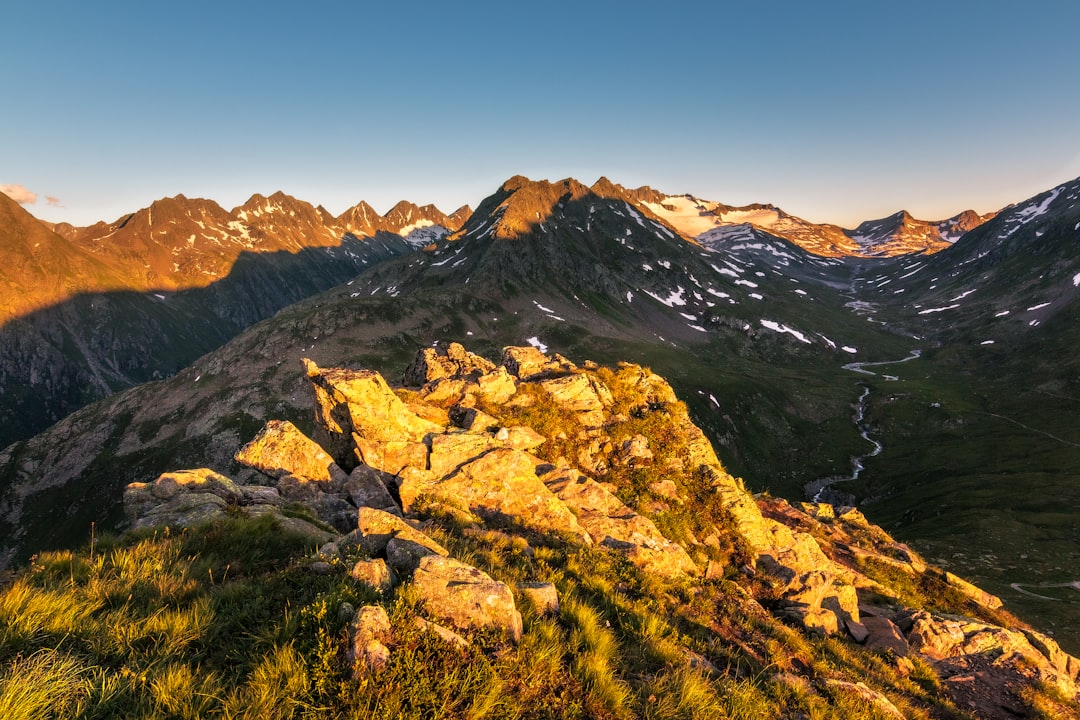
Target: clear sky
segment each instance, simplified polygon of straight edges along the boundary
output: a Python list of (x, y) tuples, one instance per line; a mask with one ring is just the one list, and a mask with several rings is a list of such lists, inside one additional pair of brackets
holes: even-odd
[(965, 209), (994, 210), (1080, 175), (1080, 3), (1075, 0), (848, 2), (589, 1), (503, 2), (306, 2), (10, 1), (0, 14), (0, 185), (38, 196), (27, 208), (39, 218), (83, 224), (114, 219), (164, 196), (210, 197), (227, 208), (278, 189), (338, 213), (364, 199), (382, 213), (400, 198), (450, 209), (478, 202), (514, 174), (553, 179), (572, 176), (589, 183), (602, 175), (629, 187), (644, 184), (732, 204), (770, 202), (806, 219), (849, 226), (905, 208), (923, 219), (940, 219)]

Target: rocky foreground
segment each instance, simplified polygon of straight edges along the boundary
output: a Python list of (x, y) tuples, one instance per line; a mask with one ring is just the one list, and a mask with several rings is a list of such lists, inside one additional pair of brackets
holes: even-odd
[[(242, 468), (233, 478), (205, 469), (176, 471), (127, 488), (124, 506), (134, 527), (193, 527), (226, 515), (273, 515), (284, 528), (307, 535), (320, 550), (306, 562), (312, 574), (344, 572), (388, 598), (403, 591), (417, 594), (426, 613), (414, 622), (450, 644), (468, 646), (474, 633), (498, 633), (510, 644), (523, 637), (522, 603), (535, 615), (558, 614), (561, 588), (538, 577), (503, 583), (465, 557), (455, 558), (439, 538), (455, 533), (478, 540), (509, 544), (532, 556), (546, 548), (591, 548), (609, 554), (639, 574), (692, 597), (711, 585), (723, 589), (723, 615), (789, 625), (809, 637), (837, 637), (857, 652), (877, 654), (900, 678), (928, 666), (938, 700), (902, 703), (852, 677), (829, 676), (797, 662), (773, 681), (827, 697), (850, 693), (881, 717), (1035, 717), (1025, 689), (1038, 688), (1061, 700), (1055, 712), (1069, 713), (1077, 698), (1080, 664), (1047, 636), (1025, 627), (1002, 610), (1000, 600), (927, 563), (854, 510), (753, 496), (727, 472), (666, 381), (639, 365), (623, 364), (614, 369), (547, 356), (532, 347), (507, 347), (498, 366), (455, 345), (421, 351), (396, 391), (376, 372), (305, 366), (318, 408), (310, 437), (289, 422), (272, 421), (235, 455)], [(392, 661), (396, 632), (382, 603), (350, 609), (349, 638), (341, 656), (358, 679), (378, 673)], [(734, 671), (719, 653), (711, 657), (686, 645), (677, 653), (691, 667), (717, 679)], [(717, 643), (754, 644), (740, 633), (711, 628)]]

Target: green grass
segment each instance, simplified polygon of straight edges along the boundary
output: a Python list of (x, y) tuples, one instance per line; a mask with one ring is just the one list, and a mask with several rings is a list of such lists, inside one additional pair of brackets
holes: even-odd
[[(808, 637), (769, 616), (728, 579), (698, 584), (666, 581), (644, 573), (613, 550), (520, 536), (512, 530), (479, 532), (437, 515), (429, 532), (455, 555), (509, 584), (529, 579), (556, 583), (562, 611), (543, 617), (519, 598), (526, 631), (516, 646), (495, 632), (472, 632), (469, 647), (450, 645), (414, 625), (424, 606), (407, 584), (385, 598), (352, 582), (344, 571), (352, 558), (335, 563), (340, 571), (315, 576), (304, 565), (311, 550), (302, 539), (282, 532), (271, 519), (229, 519), (181, 533), (145, 531), (121, 538), (103, 537), (93, 551), (43, 553), (0, 591), (0, 717), (161, 718), (584, 718), (681, 720), (802, 716), (819, 720), (887, 716), (829, 685), (830, 679), (865, 683), (914, 719), (969, 717), (942, 697), (939, 681), (929, 666), (915, 659), (903, 673), (893, 657), (866, 652), (847, 640)], [(345, 662), (346, 607), (384, 603), (393, 627), (390, 665), (379, 673), (354, 675)], [(1070, 706), (1050, 690), (1034, 688), (1026, 697), (1027, 705), (1047, 710)]]

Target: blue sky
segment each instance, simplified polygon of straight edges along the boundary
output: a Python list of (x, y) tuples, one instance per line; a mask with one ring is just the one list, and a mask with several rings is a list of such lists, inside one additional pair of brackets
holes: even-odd
[(230, 209), (254, 193), (286, 192), (339, 213), (363, 198), (383, 213), (398, 199), (435, 203), (447, 211), (478, 202), (514, 174), (553, 179), (572, 176), (589, 184), (602, 174), (629, 187), (643, 184), (733, 204), (770, 201), (799, 216), (849, 226), (905, 208), (924, 219), (939, 219), (969, 207), (988, 212), (1080, 175), (1080, 3), (1070, 1), (996, 2), (655, 2), (434, 3), (102, 2), (7, 3), (0, 28), (0, 71), (5, 95), (0, 111), (0, 185), (21, 186), (39, 197), (26, 208), (42, 219), (83, 224), (116, 218), (164, 196), (210, 197)]

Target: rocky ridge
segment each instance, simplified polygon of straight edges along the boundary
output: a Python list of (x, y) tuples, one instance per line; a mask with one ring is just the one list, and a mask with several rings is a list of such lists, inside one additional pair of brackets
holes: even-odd
[[(797, 508), (773, 497), (753, 497), (723, 466), (665, 380), (636, 364), (607, 368), (544, 354), (532, 347), (506, 347), (498, 365), (455, 345), (422, 350), (404, 374), (406, 387), (394, 390), (378, 372), (305, 366), (317, 404), (313, 439), (290, 423), (272, 421), (235, 456), (247, 468), (232, 479), (205, 469), (167, 473), (150, 483), (132, 483), (125, 493), (125, 508), (134, 526), (193, 526), (229, 513), (274, 516), (321, 548), (309, 562), (312, 572), (348, 572), (358, 581), (390, 595), (403, 586), (418, 594), (426, 609), (425, 628), (452, 644), (467, 643), (475, 630), (492, 630), (513, 641), (522, 636), (521, 600), (548, 613), (559, 606), (559, 589), (535, 578), (510, 586), (447, 550), (447, 532), (513, 539), (529, 552), (550, 546), (590, 548), (614, 555), (645, 575), (690, 589), (715, 582), (732, 588), (727, 599), (748, 617), (771, 615), (814, 635), (845, 637), (868, 652), (883, 652), (903, 672), (913, 658), (931, 664), (945, 694), (984, 717), (1014, 717), (1020, 686), (1043, 682), (1076, 699), (1080, 661), (1062, 652), (1051, 638), (1024, 628), (1010, 629), (999, 600), (954, 576), (931, 567), (853, 509), (813, 503)], [(377, 671), (391, 660), (394, 633), (380, 605), (356, 609), (345, 654), (358, 676)], [(912, 587), (951, 603), (945, 609), (915, 600)]]

